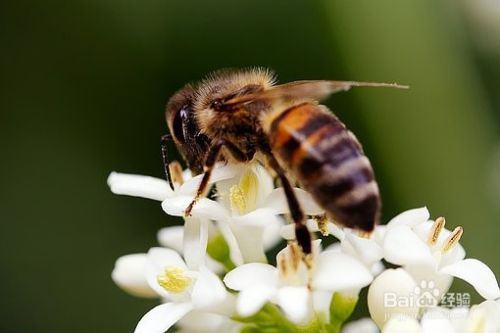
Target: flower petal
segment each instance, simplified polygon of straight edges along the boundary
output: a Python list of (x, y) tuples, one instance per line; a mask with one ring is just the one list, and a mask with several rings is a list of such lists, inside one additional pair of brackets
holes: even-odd
[(186, 269), (186, 265), (179, 254), (173, 250), (165, 248), (160, 248), (152, 248), (147, 252), (148, 260), (146, 266), (146, 276), (149, 286), (154, 290), (160, 295), (168, 299), (171, 298), (164, 288), (161, 287), (158, 283), (158, 276), (164, 272), (165, 268), (170, 267), (176, 267)]
[(185, 269), (187, 268), (185, 262), (177, 252), (171, 249), (166, 248), (154, 247), (149, 250), (147, 255), (150, 262), (161, 271), (166, 267), (172, 266), (175, 267), (179, 267)]
[(269, 173), (266, 168), (259, 164), (257, 164), (252, 168), (257, 177), (259, 186), (258, 185), (258, 190), (256, 204), (258, 206), (262, 205), (269, 194), (273, 191), (274, 187), (274, 182), (273, 178)]
[(108, 185), (113, 193), (122, 195), (126, 195), (140, 197), (160, 201), (164, 200), (173, 194), (173, 193), (168, 184), (165, 180), (148, 176), (113, 172), (109, 176), (107, 180)]
[(264, 248), (267, 251), (272, 249), (276, 247), (283, 240), (280, 234), (281, 229), (285, 224), (285, 223), (284, 219), (280, 218), (279, 217), (279, 222), (268, 225), (265, 229), (263, 238)]
[(312, 313), (312, 306), (310, 297), (307, 287), (283, 287), (278, 290), (277, 297), (277, 303), (282, 309), (286, 317), (293, 322), (299, 324), (305, 323), (310, 317)]
[(141, 318), (135, 329), (134, 333), (163, 333), (165, 332), (190, 311), (192, 310), (193, 306), (189, 303), (164, 303), (153, 308)]
[(344, 325), (342, 329), (341, 333), (379, 333), (379, 331), (376, 325), (371, 318), (363, 318), (358, 320), (350, 322)]
[[(398, 316), (390, 319), (384, 326), (382, 332), (385, 333), (422, 333), (421, 326), (415, 318), (411, 317)], [(432, 331), (435, 332), (441, 332), (439, 331)]]
[(206, 308), (217, 304), (224, 301), (227, 295), (227, 292), (222, 282), (219, 277), (204, 267), (201, 267), (199, 276), (195, 283), (192, 293), (192, 301), (195, 308)]
[[(288, 223), (290, 224), (283, 225), (280, 230), (280, 236), (284, 239), (289, 240), (293, 240), (296, 238), (295, 231), (295, 227), (296, 227), (294, 223)], [(318, 224), (314, 219), (309, 219), (306, 221), (306, 225), (310, 233), (318, 232), (319, 231)]]
[(293, 224), (287, 224), (280, 228), (280, 235), (283, 239), (288, 240), (294, 240), (295, 238), (295, 225)]
[(472, 306), (470, 309), (468, 318), (467, 319), (467, 326), (468, 332), (475, 332), (488, 333), (493, 332), (497, 333), (500, 332), (500, 300), (494, 301), (485, 301), (480, 304)]
[(228, 222), (223, 220), (216, 221), (217, 226), (224, 238), (230, 250), (230, 258), (233, 263), (238, 266), (243, 264), (244, 262), (243, 256), (236, 238), (232, 231)]
[[(288, 205), (284, 191), (282, 187), (273, 190), (269, 195), (264, 201), (263, 205), (260, 207), (267, 207), (274, 208), (280, 214), (289, 213), (289, 209)], [(325, 211), (317, 205), (309, 193), (299, 188), (294, 188), (295, 194), (305, 214), (310, 215), (319, 215)]]
[(330, 291), (314, 291), (312, 294), (314, 312), (320, 316), (324, 317), (327, 322), (329, 322), (330, 318), (330, 307), (332, 300), (332, 299), (334, 292)]
[(230, 226), (232, 231), (238, 242), (239, 247), (243, 256), (244, 262), (265, 262), (267, 261), (264, 249), (264, 238), (270, 227), (275, 226), (275, 230), (282, 225), (283, 221), (280, 217), (278, 217), (273, 209), (265, 208), (259, 208), (246, 215), (234, 217), (232, 218)]
[[(209, 181), (209, 185), (219, 181), (231, 178), (238, 174), (241, 170), (242, 166), (231, 164), (227, 164), (223, 166), (216, 166), (212, 172)], [(184, 182), (184, 184), (176, 191), (180, 195), (184, 195), (193, 196), (198, 189), (204, 174), (199, 174)]]
[(451, 250), (442, 255), (441, 259), (439, 263), (440, 267), (444, 267), (455, 263), (460, 261), (464, 259), (466, 254), (465, 250), (461, 244), (456, 244)]
[(248, 263), (240, 266), (227, 273), (223, 280), (227, 287), (234, 290), (243, 290), (252, 286), (261, 285), (276, 286), (278, 281), (278, 272), (275, 267), (267, 264), (259, 263)]
[(316, 270), (313, 279), (313, 286), (319, 290), (339, 291), (356, 290), (368, 285), (372, 280), (373, 278), (369, 270), (358, 260), (346, 254), (333, 251), (325, 251), (319, 255), (316, 265)]
[(344, 240), (345, 236), (345, 232), (344, 232), (343, 228), (334, 223), (328, 223), (328, 230), (331, 235), (332, 235), (340, 241)]
[(158, 295), (149, 285), (146, 278), (146, 270), (147, 254), (130, 254), (118, 258), (113, 269), (111, 276), (114, 282), (125, 291), (134, 296), (140, 297), (153, 298), (158, 297)]
[(435, 332), (446, 333), (456, 333), (456, 332), (450, 319), (452, 314), (450, 310), (448, 309), (438, 307), (434, 307), (427, 310), (424, 314), (421, 320), (422, 333), (431, 333)]
[[(437, 304), (443, 295), (448, 291), (453, 281), (453, 277), (450, 275), (441, 273), (435, 270), (435, 268), (424, 265), (416, 265), (414, 266), (404, 266), (404, 268), (413, 278), (418, 285), (425, 283), (429, 284), (430, 283), (435, 285), (431, 288), (432, 296)], [(438, 290), (439, 294), (436, 294)], [(429, 301), (433, 301), (430, 298)]]
[(433, 258), (429, 248), (426, 243), (421, 240), (413, 231), (411, 228), (405, 225), (398, 225), (387, 229), (383, 245), (385, 259), (389, 262), (398, 265), (422, 264), (431, 265), (435, 265), (435, 261)]
[(277, 291), (275, 287), (266, 285), (256, 285), (247, 288), (243, 290), (238, 294), (237, 305), (237, 311), (240, 316), (245, 317), (251, 316), (258, 312), (264, 305), (268, 301), (269, 301), (276, 292)]
[(267, 259), (265, 254), (263, 241), (264, 233), (264, 228), (257, 226), (248, 225), (244, 225), (236, 223), (232, 223), (230, 227), (238, 243), (241, 253), (243, 257), (243, 261), (247, 263), (254, 262), (261, 262), (266, 263)]
[(158, 231), (157, 236), (158, 243), (162, 246), (173, 249), (181, 254), (183, 251), (183, 244), (184, 226), (171, 226), (163, 228)]
[(207, 245), (208, 241), (208, 220), (190, 217), (189, 218), (185, 218), (183, 242), (183, 250), (184, 258), (188, 267), (196, 270), (205, 263)]
[(388, 269), (381, 273), (371, 284), (368, 291), (368, 306), (371, 317), (380, 328), (384, 327), (384, 323), (392, 318), (397, 319), (402, 316), (415, 317), (419, 311), (418, 305), (411, 301), (415, 291), (416, 284), (413, 278), (402, 268), (396, 269)]
[(181, 319), (177, 322), (176, 327), (177, 328), (176, 332), (183, 331), (181, 332), (191, 333), (195, 332), (199, 333), (204, 332), (206, 333), (211, 332), (216, 333), (220, 332), (220, 328), (226, 321), (230, 320), (220, 315), (198, 310), (193, 310), (187, 314)]
[(383, 248), (372, 239), (363, 238), (356, 235), (350, 230), (346, 230), (346, 237), (344, 242), (349, 242), (352, 247), (361, 260), (367, 265), (370, 266), (376, 262), (382, 259), (383, 255)]
[[(201, 198), (194, 206), (192, 210), (192, 217), (205, 218), (216, 220), (226, 220), (229, 218), (229, 214), (227, 210), (221, 205), (215, 201), (211, 200), (207, 198)], [(175, 196), (177, 197), (170, 198), (162, 202), (162, 207), (165, 212), (170, 215), (175, 216), (184, 216), (186, 208), (187, 208), (194, 198), (193, 196)]]
[(412, 209), (401, 213), (389, 221), (387, 227), (391, 228), (396, 226), (405, 225), (411, 227), (415, 226), (420, 223), (427, 221), (430, 217), (430, 213), (426, 207), (422, 207), (420, 208)]
[(281, 223), (282, 219), (277, 216), (276, 210), (269, 208), (260, 208), (255, 210), (254, 210), (247, 214), (240, 216), (236, 216), (232, 217), (232, 222), (238, 224), (243, 224), (261, 227), (263, 228), (268, 226), (270, 224), (277, 224)]
[(488, 266), (482, 262), (476, 259), (466, 259), (445, 267), (440, 270), (441, 273), (449, 274), (464, 280), (472, 285), (481, 296), (488, 300), (495, 299), (500, 297), (500, 290), (494, 274)]

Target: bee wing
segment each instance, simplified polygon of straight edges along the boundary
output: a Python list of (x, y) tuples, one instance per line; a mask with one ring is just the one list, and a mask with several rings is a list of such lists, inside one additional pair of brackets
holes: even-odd
[(238, 96), (224, 102), (225, 105), (232, 106), (239, 104), (244, 104), (258, 100), (277, 100), (281, 99), (285, 100), (306, 98), (316, 100), (320, 100), (325, 98), (334, 93), (341, 91), (346, 91), (353, 87), (387, 87), (403, 89), (408, 89), (408, 86), (391, 83), (364, 82), (350, 81), (306, 80), (305, 80), (303, 81), (296, 81), (280, 85), (274, 86), (264, 91)]

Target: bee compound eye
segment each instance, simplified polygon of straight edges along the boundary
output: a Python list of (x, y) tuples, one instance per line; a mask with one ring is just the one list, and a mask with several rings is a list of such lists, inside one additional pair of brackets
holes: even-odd
[(183, 143), (185, 142), (184, 131), (184, 122), (187, 116), (186, 110), (187, 106), (183, 106), (182, 108), (177, 111), (174, 117), (173, 125), (173, 129), (174, 135), (179, 141)]
[(218, 111), (222, 110), (224, 104), (222, 100), (220, 99), (215, 99), (211, 104), (211, 108)]

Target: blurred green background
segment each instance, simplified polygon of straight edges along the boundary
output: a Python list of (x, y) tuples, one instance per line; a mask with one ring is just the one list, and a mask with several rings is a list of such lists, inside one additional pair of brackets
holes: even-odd
[[(122, 254), (145, 251), (155, 244), (156, 230), (174, 221), (164, 216), (157, 202), (111, 195), (105, 181), (112, 170), (162, 176), (162, 166), (159, 153), (159, 136), (167, 131), (162, 108), (171, 94), (189, 80), (196, 80), (215, 68), (260, 65), (275, 69), (281, 82), (300, 79), (340, 79), (397, 82), (411, 85), (411, 90), (359, 89), (332, 97), (327, 103), (363, 141), (377, 173), (384, 201), (383, 221), (408, 208), (428, 205), (433, 217), (445, 215), (450, 228), (460, 224), (466, 229), (462, 241), (470, 256), (482, 259), (500, 276), (500, 204), (500, 93), (500, 11), (498, 2), (479, 0), (474, 2), (418, 0), (406, 1), (284, 1), (211, 1), (25, 0), (0, 3), (1, 66), (0, 115), (0, 282), (1, 332), (130, 332), (140, 317), (154, 302), (136, 299), (120, 291), (109, 278), (115, 259)], [(455, 284), (455, 289), (471, 291), (463, 284)]]

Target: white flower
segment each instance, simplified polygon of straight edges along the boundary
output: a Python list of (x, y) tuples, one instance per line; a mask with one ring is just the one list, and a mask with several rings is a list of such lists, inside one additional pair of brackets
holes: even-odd
[[(231, 259), (237, 266), (247, 262), (266, 262), (264, 246), (274, 246), (279, 239), (278, 234), (283, 221), (277, 210), (269, 206), (269, 201), (273, 195), (271, 179), (262, 166), (255, 164), (250, 165), (239, 165), (231, 167), (236, 171), (232, 177), (225, 177), (223, 182), (217, 183), (218, 193), (218, 201), (202, 198), (198, 201), (191, 212), (193, 218), (216, 220), (217, 226), (224, 237), (231, 251)], [(191, 202), (193, 198), (190, 194), (165, 200), (162, 204), (164, 211), (171, 215), (182, 216), (186, 208)]]
[(500, 332), (500, 301), (492, 301), (490, 300), (474, 306), (470, 308), (469, 314), (465, 323), (466, 331), (468, 333), (496, 333)]
[[(159, 230), (157, 234), (157, 239), (159, 244), (164, 247), (173, 249), (179, 253), (184, 257), (184, 251), (186, 247), (184, 243), (185, 226), (171, 226), (169, 227), (165, 227)], [(213, 272), (217, 274), (224, 272), (224, 267), (218, 262), (213, 259), (207, 255), (205, 258), (205, 265)], [(215, 236), (217, 231), (214, 225), (209, 221), (207, 222), (208, 230), (208, 239)]]
[(114, 282), (125, 291), (134, 296), (150, 298), (154, 298), (158, 297), (157, 293), (150, 287), (146, 279), (145, 270), (147, 258), (146, 254), (142, 253), (138, 254), (131, 254), (120, 257), (115, 263), (115, 266), (111, 275)]
[[(170, 187), (166, 180), (147, 176), (112, 172), (109, 176), (107, 182), (112, 192), (116, 194), (126, 195), (140, 197), (164, 202), (167, 201), (176, 201), (177, 198), (189, 198), (193, 199), (203, 176), (199, 175), (191, 177), (189, 170), (183, 171), (183, 185), (176, 184), (174, 192)], [(207, 240), (208, 220), (202, 217), (198, 218), (191, 217), (185, 219), (185, 234), (183, 238), (184, 248), (183, 253), (189, 268), (196, 269), (205, 263)], [(213, 171), (209, 184), (233, 177), (242, 170), (236, 166), (228, 165), (227, 166), (219, 167)], [(199, 204), (197, 209), (204, 208), (203, 204)]]
[(432, 281), (440, 292), (437, 298), (448, 290), (454, 276), (460, 278), (471, 284), (481, 296), (487, 299), (495, 299), (500, 297), (500, 290), (494, 274), (488, 266), (476, 259), (464, 259), (465, 253), (463, 248), (458, 242), (463, 232), (462, 228), (458, 227), (452, 232), (444, 228), (445, 218), (439, 218), (434, 221), (428, 221), (429, 213), (425, 207), (405, 212), (397, 216), (388, 223), (383, 242), (384, 256), (387, 261), (394, 264), (403, 266), (414, 278), (419, 283), (423, 280)]
[(350, 322), (346, 324), (342, 327), (341, 333), (379, 333), (378, 327), (377, 326), (373, 321), (371, 318), (363, 318), (358, 320)]
[(402, 268), (396, 269), (388, 269), (381, 273), (371, 284), (368, 291), (368, 306), (371, 317), (381, 329), (389, 319), (403, 317), (415, 318), (419, 312), (419, 307), (413, 296), (414, 291), (417, 285), (412, 277)]
[(467, 320), (469, 309), (464, 307), (449, 309), (448, 308), (434, 307), (426, 310), (421, 319), (420, 324), (422, 333), (431, 333), (435, 332), (450, 333), (467, 332), (476, 333), (481, 332), (476, 330), (471, 331), (467, 331), (465, 323)]
[(326, 248), (326, 249), (348, 254), (356, 258), (364, 264), (375, 276), (379, 274), (384, 270), (384, 266), (381, 261), (383, 257), (383, 250), (380, 244), (385, 231), (385, 226), (377, 226), (372, 234), (368, 237), (360, 236), (358, 231), (348, 228), (341, 228), (330, 222), (328, 226), (329, 233), (335, 236), (341, 242), (335, 243)]
[(170, 249), (162, 248), (153, 248), (149, 250), (146, 271), (147, 280), (150, 287), (167, 302), (157, 306), (148, 312), (139, 322), (134, 333), (161, 333), (167, 330), (188, 313), (195, 309), (204, 311), (221, 312), (227, 314), (231, 312), (231, 297), (218, 277), (203, 266), (197, 271), (189, 270), (187, 266), (178, 253)]
[[(423, 333), (420, 325), (416, 318), (410, 317), (398, 316), (400, 317), (394, 317), (389, 320), (385, 325), (381, 333)], [(435, 333), (442, 332), (440, 331), (432, 331)]]
[[(372, 234), (368, 236), (361, 236), (359, 231), (348, 228), (338, 226), (326, 218), (322, 218), (324, 212), (314, 201), (310, 194), (296, 187), (295, 192), (304, 210), (307, 215), (318, 216), (318, 219), (311, 219), (307, 220), (307, 226), (310, 233), (319, 232), (324, 235), (331, 234), (341, 242), (332, 244), (325, 249), (347, 254), (356, 258), (365, 264), (374, 275), (378, 275), (384, 268), (381, 260), (383, 257), (383, 250), (381, 244), (385, 230), (385, 226), (377, 226)], [(295, 239), (295, 230), (294, 225), (289, 224), (281, 228), (281, 236), (287, 240), (291, 240)], [(284, 208), (282, 203), (279, 205)]]
[(327, 251), (319, 254), (319, 241), (315, 241), (313, 255), (318, 258), (311, 264), (313, 269), (308, 269), (303, 261), (299, 247), (293, 243), (289, 245), (277, 255), (278, 268), (267, 264), (253, 263), (243, 265), (229, 272), (224, 279), (225, 284), (231, 289), (240, 291), (237, 301), (237, 311), (242, 317), (251, 316), (261, 309), (266, 302), (270, 301), (280, 306), (286, 316), (295, 323), (304, 323), (310, 319), (313, 311), (328, 314), (327, 310), (334, 292), (341, 291), (349, 292), (360, 289), (371, 282), (372, 276), (368, 270), (357, 260), (344, 254)]
[(197, 310), (193, 310), (178, 321), (176, 325), (176, 332), (179, 333), (236, 333), (240, 332), (241, 324), (237, 323), (226, 316)]
[(449, 309), (440, 307), (428, 308), (421, 318), (420, 323), (415, 317), (409, 316), (399, 316), (390, 318), (385, 324), (381, 333), (397, 333), (401, 332), (430, 333), (496, 333), (500, 332), (500, 301), (486, 301), (480, 304), (472, 306), (470, 309), (463, 307)]

